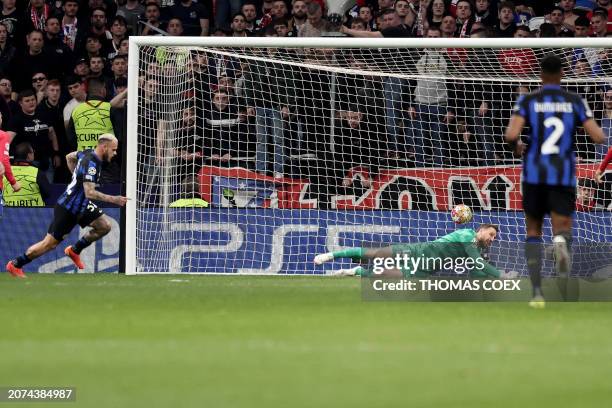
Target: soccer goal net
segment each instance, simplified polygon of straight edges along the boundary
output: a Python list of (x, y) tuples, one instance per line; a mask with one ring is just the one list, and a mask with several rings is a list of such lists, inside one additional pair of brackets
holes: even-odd
[[(499, 225), (499, 235), (491, 259), (502, 269), (521, 269), (524, 222), (521, 201), (521, 161), (504, 142), (503, 135), (517, 97), (539, 88), (539, 59), (552, 52), (565, 61), (564, 87), (583, 96), (607, 134), (612, 134), (612, 58), (609, 39), (460, 39), (232, 38), (131, 37), (130, 50), (128, 116), (128, 192), (126, 265), (128, 273), (168, 272), (262, 274), (325, 274), (327, 269), (312, 263), (315, 254), (353, 246), (375, 246), (433, 240), (458, 228), (475, 228), (483, 222)], [(605, 175), (601, 184), (593, 176), (608, 147), (592, 145), (582, 129), (575, 135), (578, 199), (574, 235), (578, 242), (606, 242), (612, 239), (612, 176)], [(475, 214), (472, 222), (457, 227), (450, 218), (450, 209), (457, 204), (469, 205)]]

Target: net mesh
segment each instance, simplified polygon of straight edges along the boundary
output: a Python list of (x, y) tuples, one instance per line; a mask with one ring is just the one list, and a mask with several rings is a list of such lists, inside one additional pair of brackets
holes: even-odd
[[(607, 49), (483, 49), (449, 48), (434, 49), (228, 48), (145, 46), (139, 48), (139, 85), (137, 127), (137, 173), (137, 220), (136, 258), (139, 272), (293, 273), (310, 274), (325, 273), (327, 269), (312, 265), (313, 255), (344, 247), (433, 240), (458, 228), (450, 219), (450, 208), (461, 203), (471, 206), (475, 220), (461, 227), (474, 228), (485, 222), (500, 225), (499, 238), (491, 251), (497, 265), (506, 269), (519, 269), (523, 259), (516, 242), (523, 242), (524, 233), (520, 186), (520, 158), (513, 155), (502, 138), (516, 98), (539, 87), (539, 59), (552, 52), (566, 60), (565, 87), (586, 99), (606, 134), (612, 134), (612, 94)], [(578, 207), (574, 235), (581, 242), (608, 242), (612, 236), (610, 177), (600, 184), (593, 181), (593, 173), (611, 143), (598, 147), (590, 143), (584, 131), (578, 130), (575, 141), (578, 158)], [(195, 196), (211, 204), (206, 208), (194, 207), (192, 200)]]

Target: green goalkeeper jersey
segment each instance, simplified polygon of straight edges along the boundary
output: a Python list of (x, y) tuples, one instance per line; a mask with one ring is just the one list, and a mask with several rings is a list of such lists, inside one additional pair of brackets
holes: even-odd
[(393, 255), (401, 257), (401, 270), (405, 277), (421, 277), (428, 276), (435, 272), (440, 270), (451, 269), (458, 273), (462, 271), (469, 273), (470, 277), (478, 278), (489, 277), (499, 278), (501, 272), (484, 259), (476, 243), (476, 231), (469, 229), (460, 229), (437, 239), (434, 241), (409, 244), (399, 244), (393, 246)]

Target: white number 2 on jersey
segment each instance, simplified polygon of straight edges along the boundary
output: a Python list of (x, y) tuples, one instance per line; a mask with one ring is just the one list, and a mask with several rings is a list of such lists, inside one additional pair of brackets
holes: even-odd
[(541, 147), (541, 154), (544, 155), (557, 154), (561, 151), (557, 144), (559, 140), (565, 131), (565, 126), (562, 120), (557, 117), (548, 117), (544, 122), (545, 128), (553, 128), (552, 132), (549, 136), (544, 142)]

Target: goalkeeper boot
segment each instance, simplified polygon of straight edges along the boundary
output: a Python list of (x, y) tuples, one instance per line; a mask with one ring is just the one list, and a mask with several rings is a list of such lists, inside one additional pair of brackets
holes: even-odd
[(545, 300), (543, 296), (538, 294), (539, 295), (536, 295), (530, 300), (529, 305), (532, 308), (537, 309), (541, 309), (545, 308)]
[(71, 246), (67, 246), (64, 251), (65, 255), (66, 255), (71, 258), (72, 262), (76, 265), (78, 269), (84, 269), (85, 267), (83, 263), (80, 258), (79, 254), (75, 253)]
[(556, 270), (559, 275), (563, 277), (567, 277), (570, 271), (571, 267), (571, 259), (569, 250), (567, 244), (566, 239), (562, 236), (558, 235), (553, 238), (554, 246), (554, 254), (555, 264)]
[(317, 266), (330, 261), (331, 261), (335, 258), (332, 252), (327, 252), (329, 253), (320, 254), (316, 256), (315, 255), (314, 262)]
[(6, 266), (6, 269), (8, 273), (17, 278), (26, 278), (26, 276), (21, 268), (17, 268), (13, 263), (12, 261), (9, 261)]

